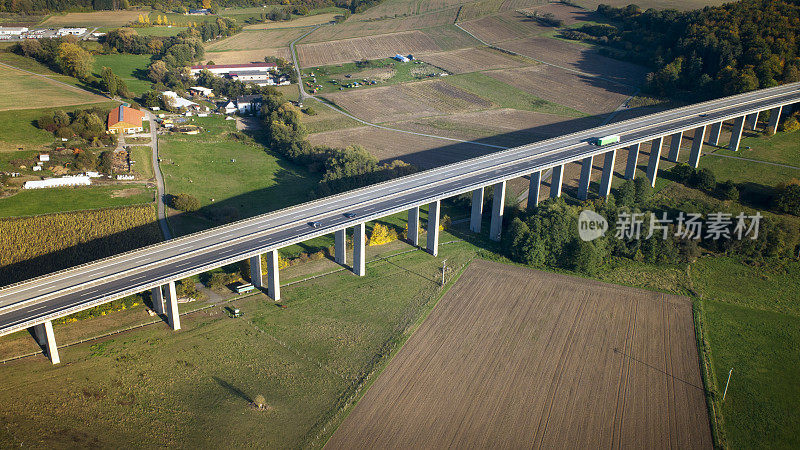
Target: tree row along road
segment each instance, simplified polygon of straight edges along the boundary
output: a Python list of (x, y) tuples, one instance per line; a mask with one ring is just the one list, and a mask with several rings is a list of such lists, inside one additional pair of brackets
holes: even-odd
[[(599, 127), (449, 165), (255, 217), (20, 283), (0, 289), (0, 335), (67, 313), (72, 308), (111, 300), (262, 253), (430, 202), (459, 194), (500, 181), (509, 179), (676, 132), (737, 117), (756, 111), (800, 101), (800, 83), (786, 85), (676, 109)], [(620, 143), (601, 148), (588, 143), (591, 138), (615, 133), (622, 137)], [(310, 221), (320, 222), (319, 229), (308, 226)], [(356, 218), (343, 217), (344, 212), (356, 213)]]

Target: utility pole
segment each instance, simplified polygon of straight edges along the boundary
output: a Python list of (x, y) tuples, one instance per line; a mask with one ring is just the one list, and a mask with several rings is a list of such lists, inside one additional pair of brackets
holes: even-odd
[(727, 380), (726, 385), (723, 396), (723, 402), (724, 402), (728, 388), (733, 368), (731, 368), (729, 372), (729, 375)]

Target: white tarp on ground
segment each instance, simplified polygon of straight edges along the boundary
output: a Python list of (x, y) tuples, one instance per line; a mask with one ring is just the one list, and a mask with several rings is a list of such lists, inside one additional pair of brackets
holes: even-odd
[(53, 178), (42, 180), (28, 181), (23, 184), (23, 189), (32, 189), (47, 188), (71, 186), (86, 186), (91, 185), (90, 177), (83, 175), (78, 176), (67, 176), (59, 178)]

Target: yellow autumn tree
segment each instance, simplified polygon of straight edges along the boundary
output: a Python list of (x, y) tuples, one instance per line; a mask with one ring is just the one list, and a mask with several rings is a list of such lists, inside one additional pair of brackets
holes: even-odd
[(158, 25), (162, 25), (162, 20), (161, 15), (157, 15), (156, 24)]
[(397, 234), (393, 229), (391, 230), (385, 225), (379, 223), (375, 225), (372, 231), (369, 242), (369, 246), (373, 246), (382, 245), (390, 242), (397, 239)]

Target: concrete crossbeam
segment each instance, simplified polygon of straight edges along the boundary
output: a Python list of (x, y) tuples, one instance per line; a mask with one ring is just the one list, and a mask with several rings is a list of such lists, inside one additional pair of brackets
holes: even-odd
[(343, 265), (347, 264), (347, 253), (346, 232), (346, 228), (341, 230), (337, 230), (334, 235), (335, 240), (334, 245), (334, 258), (336, 263)]
[(705, 134), (706, 126), (702, 126), (694, 129), (694, 136), (691, 150), (690, 154), (689, 163), (693, 168), (697, 168), (699, 164), (699, 160), (701, 155), (703, 142), (703, 138)]
[(678, 162), (680, 147), (682, 140), (683, 135), (683, 131), (671, 135), (670, 144), (670, 150), (668, 156), (668, 160), (672, 162)]
[(476, 233), (480, 233), (481, 229), (482, 215), (483, 211), (484, 189), (483, 187), (473, 190), (472, 195), (470, 225), (470, 231)]
[(151, 289), (151, 298), (153, 306), (153, 310), (158, 314), (161, 315), (165, 314), (164, 300), (162, 288), (160, 285)]
[(365, 232), (365, 223), (362, 223), (355, 226), (353, 235), (354, 253), (353, 272), (358, 276), (364, 276), (366, 273), (365, 264), (366, 260), (365, 243), (366, 239)]
[(279, 257), (278, 250), (273, 250), (266, 253), (267, 269), (268, 280), (267, 289), (267, 294), (275, 301), (280, 300), (280, 285), (279, 262)]
[(41, 324), (32, 327), (32, 332), (37, 342), (42, 348), (53, 364), (60, 364), (60, 359), (52, 325), (52, 321), (49, 320)]
[(255, 287), (259, 288), (263, 288), (263, 274), (261, 256), (257, 255), (249, 258), (250, 266), (250, 278), (251, 282)]
[(729, 146), (729, 149), (733, 151), (738, 151), (741, 138), (744, 127), (745, 120), (745, 116), (742, 116), (736, 119), (732, 131), (731, 138)]
[(756, 130), (759, 114), (759, 112), (755, 112), (746, 116), (748, 128), (751, 130)]
[(599, 194), (602, 197), (607, 197), (610, 193), (612, 182), (615, 162), (616, 150), (611, 150), (604, 155), (603, 172), (602, 172), (600, 189)]
[(709, 139), (709, 144), (717, 146), (719, 143), (723, 122), (718, 122), (711, 125)]
[(660, 158), (662, 143), (663, 145), (663, 137), (659, 137), (651, 141), (651, 150), (648, 163), (647, 172), (647, 176), (651, 183), (651, 186), (655, 186)]
[(428, 213), (426, 250), (433, 256), (437, 256), (438, 254), (439, 231), (440, 211), (440, 202), (439, 200), (429, 203)]
[(773, 135), (777, 130), (779, 124), (780, 116), (782, 112), (782, 106), (777, 106), (779, 107), (774, 108), (770, 111), (770, 115), (768, 125), (768, 132)]
[(504, 207), (506, 187), (506, 181), (496, 183), (493, 187), (493, 192), (492, 213), (490, 227), (490, 239), (494, 241), (500, 241), (502, 232), (502, 224), (504, 212)]
[(530, 178), (528, 196), (527, 203), (527, 207), (528, 211), (531, 211), (531, 208), (537, 206), (539, 198), (540, 193), (541, 181), (541, 171), (531, 173)]
[(582, 160), (581, 165), (581, 172), (579, 182), (579, 186), (577, 195), (580, 200), (584, 200), (588, 199), (589, 188), (591, 181), (592, 160), (593, 160), (592, 156), (588, 156)]
[(564, 165), (558, 165), (560, 166), (553, 167), (552, 171), (550, 189), (550, 198), (552, 199), (560, 197), (562, 188), (563, 177)]
[(167, 313), (168, 325), (174, 330), (180, 330), (181, 328), (176, 289), (174, 281), (169, 281), (164, 287)]
[(407, 237), (411, 244), (415, 246), (419, 246), (419, 207), (415, 207), (408, 210), (408, 216), (407, 220), (408, 230)]
[(637, 167), (640, 144), (638, 143), (629, 147), (626, 168), (625, 175), (625, 179), (629, 180), (633, 180), (635, 178), (636, 168)]

